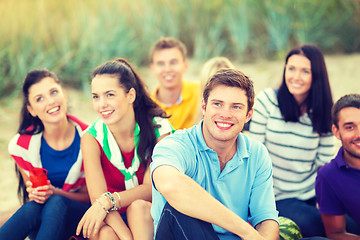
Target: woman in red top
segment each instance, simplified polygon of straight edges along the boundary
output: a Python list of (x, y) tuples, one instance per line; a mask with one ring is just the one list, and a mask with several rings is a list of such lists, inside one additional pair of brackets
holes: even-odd
[(85, 174), (92, 206), (83, 217), (78, 226), (77, 233), (78, 235), (83, 227), (83, 236), (95, 239), (153, 239), (152, 219), (150, 214), (151, 200), (151, 184), (149, 168), (152, 152), (156, 142), (173, 131), (164, 111), (158, 105), (153, 102), (145, 90), (144, 85), (139, 77), (128, 62), (122, 58), (99, 65), (93, 72), (91, 86), (94, 110), (98, 113), (99, 117), (86, 131), (81, 140), (81, 146), (84, 158)]

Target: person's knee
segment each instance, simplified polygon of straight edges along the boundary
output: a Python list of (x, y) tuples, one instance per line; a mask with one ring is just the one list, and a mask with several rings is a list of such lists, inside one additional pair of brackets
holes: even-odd
[(52, 195), (47, 201), (44, 206), (44, 210), (42, 211), (51, 211), (52, 215), (65, 212), (68, 205), (68, 200), (66, 197), (59, 195)]
[(127, 213), (128, 217), (135, 216), (140, 216), (151, 219), (152, 220), (150, 213), (151, 205), (151, 203), (147, 201), (139, 199), (140, 200), (136, 200), (128, 206), (127, 211)]
[(66, 197), (59, 195), (56, 194), (52, 195), (52, 196), (48, 198), (47, 202), (48, 202), (51, 201), (49, 202), (53, 201), (55, 202), (56, 201), (61, 201)]
[(107, 240), (118, 239), (118, 238), (114, 230), (110, 227), (106, 225), (101, 228), (100, 229), (98, 234), (98, 238), (96, 239), (103, 240)]
[(147, 201), (141, 199), (137, 199), (139, 200), (136, 200), (129, 205), (127, 210), (130, 211), (146, 211), (150, 209), (151, 207), (151, 203)]
[(37, 215), (42, 209), (42, 205), (35, 202), (36, 201), (31, 201), (26, 203), (17, 211), (17, 213), (21, 213), (22, 217), (23, 216), (25, 220), (28, 215), (29, 217)]

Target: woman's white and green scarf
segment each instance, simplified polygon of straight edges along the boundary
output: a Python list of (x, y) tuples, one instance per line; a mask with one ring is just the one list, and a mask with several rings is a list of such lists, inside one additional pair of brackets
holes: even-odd
[[(124, 175), (125, 179), (125, 185), (126, 189), (130, 189), (134, 187), (139, 185), (139, 183), (136, 174), (138, 170), (141, 163), (141, 160), (138, 155), (137, 151), (138, 145), (140, 138), (140, 128), (137, 122), (136, 124), (134, 134), (135, 148), (134, 157), (131, 166), (126, 169), (120, 149), (115, 139), (110, 130), (102, 120), (98, 119), (85, 131), (94, 137), (98, 142), (101, 146), (106, 156), (111, 163)], [(161, 132), (159, 129), (155, 128), (156, 139), (164, 133), (164, 127)], [(170, 124), (167, 124), (171, 127), (165, 127), (166, 131), (170, 133), (174, 131)], [(157, 123), (154, 118), (154, 123), (158, 124)]]

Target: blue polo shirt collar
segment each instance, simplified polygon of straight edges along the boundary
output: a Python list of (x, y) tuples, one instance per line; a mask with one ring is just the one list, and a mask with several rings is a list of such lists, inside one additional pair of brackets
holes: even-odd
[[(242, 161), (249, 158), (249, 155), (247, 146), (247, 142), (246, 142), (242, 133), (241, 132), (238, 136), (237, 141), (237, 150), (232, 160), (231, 159), (228, 163), (234, 162), (233, 160), (240, 163)], [(203, 120), (201, 120), (199, 124), (195, 126), (196, 130), (196, 133), (198, 141), (200, 151), (213, 151), (212, 149), (208, 147), (204, 139), (203, 133), (202, 132), (202, 128)]]

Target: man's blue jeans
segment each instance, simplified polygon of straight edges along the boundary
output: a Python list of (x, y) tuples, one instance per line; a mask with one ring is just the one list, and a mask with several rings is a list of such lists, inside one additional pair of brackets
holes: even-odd
[[(291, 199), (287, 199), (276, 201), (276, 207), (279, 212), (279, 216), (283, 216), (291, 219), (298, 225), (301, 230), (303, 237), (325, 236), (325, 232), (320, 213), (316, 206), (316, 197), (305, 201), (293, 198)], [(347, 231), (352, 233), (359, 234), (360, 231), (359, 224), (352, 219), (346, 215), (346, 225)]]
[[(210, 223), (194, 218), (185, 215), (179, 212), (167, 203), (165, 205), (155, 233), (155, 240), (214, 240), (220, 240)], [(330, 240), (322, 237), (312, 237), (310, 238), (304, 238), (304, 240)], [(229, 236), (228, 234), (227, 239), (242, 239), (235, 235)]]
[(299, 227), (304, 238), (305, 237), (321, 236), (325, 237), (325, 232), (322, 221), (321, 216), (316, 206), (316, 198), (314, 198), (304, 201), (294, 198), (290, 198), (292, 199), (287, 199), (276, 201), (276, 207), (279, 212), (279, 216), (283, 216), (289, 218), (295, 222)]
[(75, 231), (78, 223), (89, 206), (74, 200), (58, 195), (54, 195), (49, 198), (45, 204), (39, 204), (34, 201), (26, 202), (0, 229), (0, 239), (24, 240), (28, 235), (30, 239), (41, 239), (46, 240), (50, 239), (54, 240), (59, 239), (59, 240), (68, 239), (71, 235), (75, 235)]
[(209, 240), (219, 240), (219, 239), (211, 224), (207, 222), (194, 218), (190, 217), (179, 212), (167, 203), (166, 204), (162, 212), (155, 235), (155, 240), (188, 240), (195, 239), (200, 240), (204, 239)]

